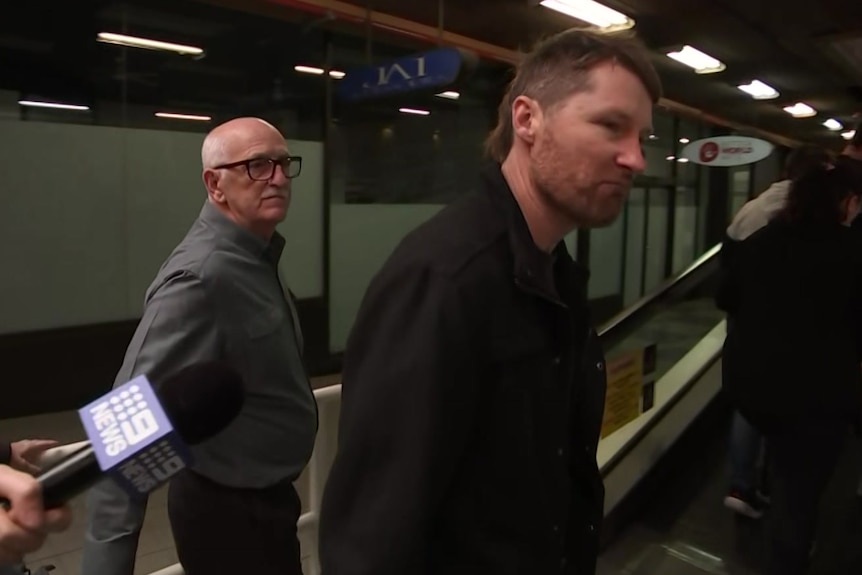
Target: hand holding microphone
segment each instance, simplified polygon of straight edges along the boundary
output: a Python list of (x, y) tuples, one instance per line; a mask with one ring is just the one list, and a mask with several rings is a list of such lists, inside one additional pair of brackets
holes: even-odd
[(211, 361), (191, 365), (168, 378), (154, 390), (145, 376), (139, 376), (78, 410), (89, 440), (85, 445), (35, 477), (45, 509), (60, 507), (106, 476), (112, 478), (133, 497), (147, 495), (188, 465), (191, 459), (187, 446), (200, 443), (222, 431), (239, 413), (246, 397), (241, 376), (225, 362)]
[(71, 513), (67, 506), (46, 510), (43, 506), (41, 486), (34, 477), (6, 466), (0, 466), (0, 496), (9, 502), (9, 508), (0, 510), (0, 565), (19, 563), (25, 554), (35, 551), (41, 547), (48, 533), (66, 530), (71, 522)]

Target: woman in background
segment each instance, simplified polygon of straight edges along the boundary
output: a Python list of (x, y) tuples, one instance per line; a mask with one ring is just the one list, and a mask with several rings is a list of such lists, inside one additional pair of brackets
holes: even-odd
[(802, 575), (808, 572), (809, 552), (814, 538), (820, 499), (838, 463), (848, 432), (862, 414), (862, 243), (848, 226), (859, 210), (862, 187), (844, 167), (816, 169), (792, 183), (786, 205), (770, 223), (734, 247), (734, 256), (729, 259), (717, 298), (719, 306), (734, 317), (734, 329), (728, 332), (723, 355), (723, 388), (741, 414), (763, 433), (769, 447), (772, 489), (766, 561), (768, 575)]

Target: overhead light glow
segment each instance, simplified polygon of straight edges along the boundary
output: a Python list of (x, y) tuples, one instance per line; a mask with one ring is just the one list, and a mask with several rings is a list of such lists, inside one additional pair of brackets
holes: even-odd
[(823, 126), (832, 131), (839, 131), (843, 129), (843, 126), (838, 120), (830, 118), (823, 122)]
[(841, 135), (842, 138), (846, 140), (850, 140), (854, 138), (856, 132), (855, 130), (851, 130), (849, 131), (843, 132)]
[(86, 111), (90, 109), (88, 106), (82, 105), (67, 104), (54, 102), (27, 100), (19, 100), (18, 104), (22, 106), (68, 110), (81, 111)]
[(430, 111), (426, 110), (410, 108), (403, 107), (398, 109), (399, 111), (406, 114), (420, 115), (425, 116), (430, 115)]
[(346, 73), (342, 71), (334, 70), (330, 70), (329, 72), (329, 76), (334, 79), (341, 79), (345, 77)]
[(608, 7), (593, 0), (543, 0), (538, 3), (545, 7), (594, 25), (603, 31), (612, 32), (632, 28), (635, 24), (634, 20), (622, 13)]
[(683, 144), (687, 144), (690, 143), (690, 139), (685, 137), (679, 139), (679, 143)]
[(168, 51), (186, 55), (198, 55), (203, 54), (204, 50), (202, 48), (155, 40), (119, 34), (104, 32), (97, 34), (97, 41), (117, 45), (146, 49)]
[(154, 115), (157, 117), (167, 119), (191, 120), (194, 121), (209, 121), (212, 119), (211, 116), (203, 115), (185, 114), (164, 112), (156, 112)]
[(801, 102), (799, 102), (791, 106), (787, 106), (783, 108), (785, 112), (797, 118), (805, 118), (815, 116), (817, 112), (811, 107)]
[(323, 75), (324, 71), (322, 68), (302, 65), (297, 65), (293, 67), (296, 72), (317, 75)]
[(680, 51), (667, 52), (667, 56), (679, 62), (692, 68), (699, 74), (708, 74), (722, 71), (727, 68), (724, 63), (686, 44)]
[(739, 85), (738, 89), (751, 95), (754, 99), (763, 100), (773, 99), (779, 97), (779, 92), (770, 86), (758, 80), (753, 80), (751, 83), (743, 85)]
[(447, 99), (456, 100), (460, 98), (460, 93), (456, 91), (444, 91), (444, 92), (436, 94), (436, 96)]

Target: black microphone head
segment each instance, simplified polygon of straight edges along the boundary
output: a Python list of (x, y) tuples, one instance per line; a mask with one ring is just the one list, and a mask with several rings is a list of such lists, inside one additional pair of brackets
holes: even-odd
[(210, 361), (192, 364), (172, 375), (159, 384), (154, 386), (162, 407), (180, 438), (189, 445), (198, 444), (214, 436), (228, 426), (239, 413), (244, 403), (245, 393), (242, 378), (236, 370), (224, 361)]

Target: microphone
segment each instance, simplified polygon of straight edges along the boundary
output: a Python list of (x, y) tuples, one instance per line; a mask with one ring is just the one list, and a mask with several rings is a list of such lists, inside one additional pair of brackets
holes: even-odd
[(139, 376), (80, 409), (79, 414), (90, 442), (35, 477), (41, 485), (45, 509), (59, 507), (107, 475), (134, 497), (140, 497), (154, 490), (191, 463), (191, 455), (186, 446), (198, 444), (214, 436), (228, 426), (241, 410), (245, 397), (242, 377), (225, 362), (213, 361), (193, 364), (168, 377), (155, 391), (146, 376)]

